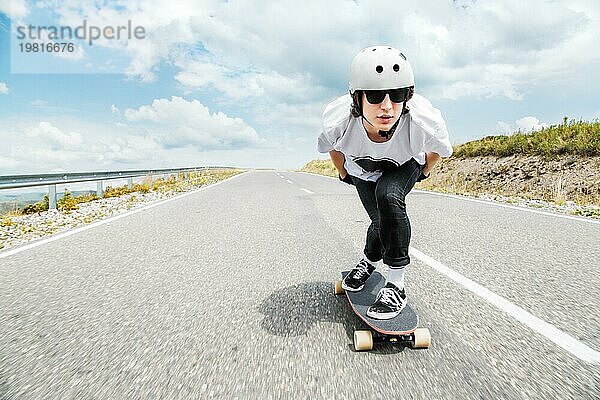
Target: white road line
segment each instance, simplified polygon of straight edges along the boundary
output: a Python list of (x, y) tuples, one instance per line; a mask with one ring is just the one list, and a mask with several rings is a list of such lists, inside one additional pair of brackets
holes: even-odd
[[(600, 224), (600, 220), (597, 220), (589, 218), (580, 217), (567, 215), (556, 212), (549, 212), (537, 210), (525, 207), (520, 207), (487, 200), (476, 199), (464, 196), (425, 190), (415, 189), (410, 192), (412, 193), (417, 192), (431, 195), (444, 196), (462, 200), (485, 204), (499, 207), (503, 207), (521, 211), (523, 211), (545, 215), (555, 217), (596, 224)], [(295, 171), (301, 173), (337, 180), (337, 178), (331, 177), (324, 175), (302, 171)]]
[(315, 193), (307, 189), (303, 188), (300, 189), (310, 194), (314, 194)]
[(38, 240), (28, 244), (12, 249), (0, 252), (0, 259), (31, 249), (56, 240), (76, 234), (101, 225), (112, 222), (124, 217), (155, 207), (159, 205), (185, 197), (216, 186), (249, 172), (244, 172), (210, 185), (206, 186), (194, 191), (188, 192), (163, 200), (120, 214), (80, 227), (72, 229), (62, 233), (57, 234), (45, 239)]
[(534, 331), (542, 335), (583, 361), (596, 364), (600, 363), (600, 353), (550, 324), (531, 314), (525, 310), (461, 274), (444, 265), (438, 261), (415, 249), (411, 246), (409, 250), (411, 256), (415, 257), (436, 270), (492, 304), (516, 319)]
[(287, 182), (291, 184), (294, 182), (292, 181), (288, 179), (287, 178)]

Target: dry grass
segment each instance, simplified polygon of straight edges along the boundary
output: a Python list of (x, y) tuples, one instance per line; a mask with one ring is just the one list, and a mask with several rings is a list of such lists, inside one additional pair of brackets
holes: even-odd
[(302, 167), (300, 171), (309, 172), (338, 178), (338, 173), (330, 159), (325, 159), (323, 160), (313, 160), (307, 163), (306, 165)]

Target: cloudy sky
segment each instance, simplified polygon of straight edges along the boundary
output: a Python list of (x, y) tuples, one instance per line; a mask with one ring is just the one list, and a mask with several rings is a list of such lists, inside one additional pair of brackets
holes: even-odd
[[(422, 2), (333, 0), (329, 1), (179, 1), (149, 0), (102, 2), (80, 1), (0, 1), (0, 175), (8, 174), (217, 165), (252, 167), (298, 168), (311, 159), (326, 157), (315, 151), (322, 110), (329, 101), (346, 92), (350, 62), (360, 48), (383, 43), (403, 50), (415, 70), (416, 91), (429, 98), (445, 117), (454, 145), (492, 134), (508, 134), (558, 123), (565, 116), (590, 120), (600, 117), (600, 51), (594, 50), (600, 37), (600, 2), (595, 0), (461, 1), (441, 0)], [(30, 24), (77, 27), (83, 22), (100, 27), (126, 25), (128, 20), (144, 29), (145, 39), (98, 40), (92, 44), (77, 41), (73, 54), (50, 55), (43, 59), (17, 50), (16, 27)]]

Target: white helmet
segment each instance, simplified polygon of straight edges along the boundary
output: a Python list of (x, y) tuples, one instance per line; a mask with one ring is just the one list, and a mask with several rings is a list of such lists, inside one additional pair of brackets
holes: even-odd
[(414, 75), (410, 64), (402, 53), (398, 50), (389, 46), (373, 46), (361, 50), (354, 58), (351, 65), (351, 69), (349, 85), (351, 95), (357, 90), (376, 90), (402, 88), (414, 86)]

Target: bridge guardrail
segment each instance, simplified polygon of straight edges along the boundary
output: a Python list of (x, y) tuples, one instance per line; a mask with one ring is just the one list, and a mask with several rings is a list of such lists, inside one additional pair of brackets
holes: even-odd
[(108, 180), (121, 179), (128, 178), (128, 188), (133, 187), (133, 178), (143, 176), (150, 176), (150, 180), (155, 175), (167, 175), (184, 173), (185, 179), (191, 171), (214, 169), (235, 169), (238, 167), (208, 166), (162, 169), (134, 170), (110, 171), (86, 172), (44, 174), (14, 175), (10, 175), (0, 176), (0, 190), (41, 186), (48, 186), (49, 209), (56, 209), (57, 202), (56, 193), (56, 185), (61, 184), (97, 181), (97, 193), (98, 197), (103, 197), (103, 181)]

